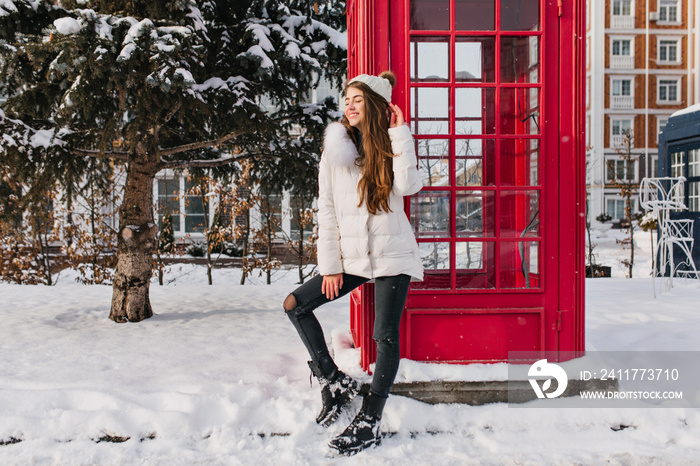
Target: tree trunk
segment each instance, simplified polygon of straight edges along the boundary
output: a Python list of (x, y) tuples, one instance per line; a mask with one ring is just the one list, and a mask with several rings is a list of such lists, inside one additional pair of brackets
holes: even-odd
[[(127, 169), (127, 175), (123, 201), (120, 207), (120, 222), (117, 247), (117, 263), (113, 287), (113, 294), (110, 319), (118, 323), (131, 322), (138, 322), (151, 317), (153, 314), (149, 296), (149, 287), (152, 274), (153, 253), (157, 242), (157, 228), (153, 216), (153, 182), (157, 169), (156, 163), (130, 162)], [(145, 160), (146, 153), (137, 155), (138, 160)]]

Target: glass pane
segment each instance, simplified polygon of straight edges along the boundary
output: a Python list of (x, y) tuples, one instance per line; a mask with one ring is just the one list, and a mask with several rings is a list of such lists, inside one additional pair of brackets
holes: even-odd
[(494, 236), (494, 224), (495, 212), (494, 205), (495, 193), (491, 191), (458, 191), (456, 194), (456, 213), (455, 217), (456, 229), (456, 233), (458, 237), (477, 237)]
[(456, 164), (455, 168), (456, 172), (456, 186), (490, 186), (495, 185), (495, 141), (491, 139), (457, 139), (455, 142)]
[(494, 252), (495, 248), (495, 244), (491, 242), (460, 242), (455, 244), (456, 286), (459, 289), (478, 289), (495, 288), (495, 271), (494, 262), (495, 256)]
[(674, 177), (684, 176), (684, 152), (675, 152), (671, 154), (671, 176)]
[(449, 80), (449, 39), (444, 37), (415, 37), (411, 39), (410, 48), (410, 59), (411, 81), (445, 81)]
[(190, 214), (185, 216), (185, 230), (187, 233), (204, 232), (204, 215), (194, 215)]
[(418, 193), (411, 198), (412, 205), (411, 210), (411, 219), (414, 231), (418, 237), (443, 237), (449, 235), (450, 217), (450, 196), (449, 192), (441, 192), (429, 191)]
[(448, 270), (450, 267), (450, 259), (449, 242), (431, 242), (429, 243), (419, 243), (419, 249), (424, 269), (429, 270)]
[(455, 80), (458, 82), (495, 82), (495, 39), (491, 37), (457, 37), (455, 45)]
[(700, 211), (700, 183), (696, 182), (690, 182), (686, 185), (688, 186), (688, 207), (690, 212), (696, 212)]
[(539, 208), (539, 191), (529, 190), (531, 191), (503, 192), (500, 193), (500, 237), (534, 237), (539, 236), (539, 225), (540, 221)]
[(416, 30), (449, 30), (449, 0), (410, 0), (410, 15), (411, 29)]
[(501, 40), (501, 82), (510, 83), (535, 83), (539, 82), (539, 37), (535, 36), (503, 36)]
[(501, 185), (506, 186), (532, 186), (539, 185), (539, 167), (538, 163), (539, 155), (539, 139), (502, 139), (500, 152), (501, 160)]
[(455, 0), (455, 27), (457, 31), (491, 30), (495, 30), (495, 0)]
[(495, 133), (495, 90), (484, 88), (457, 88), (455, 92), (455, 135), (462, 135), (491, 134)]
[(449, 186), (450, 181), (449, 174), (449, 140), (445, 139), (416, 139), (415, 141), (418, 158), (418, 167), (421, 177), (424, 186)]
[(202, 214), (203, 216), (204, 211), (203, 204), (199, 196), (187, 196), (185, 199), (185, 215), (196, 214)]
[(523, 31), (538, 30), (539, 26), (540, 0), (501, 0), (501, 25), (500, 23), (501, 30), (518, 31)]
[(414, 134), (447, 134), (449, 131), (449, 89), (445, 88), (412, 88), (411, 91), (411, 128)]
[(514, 241), (516, 242), (501, 242), (499, 246), (500, 250), (500, 288), (540, 288), (540, 279), (539, 258), (538, 254), (539, 248), (539, 242)]
[(688, 150), (688, 177), (695, 177), (700, 176), (700, 149), (693, 150)]
[(179, 179), (158, 179), (158, 196), (179, 196)]
[(419, 248), (424, 268), (424, 280), (421, 282), (412, 282), (411, 289), (448, 289), (451, 287), (450, 280), (450, 243), (446, 242), (436, 242), (432, 243), (419, 243)]
[(506, 134), (538, 134), (540, 129), (539, 126), (539, 104), (538, 97), (539, 91), (535, 88), (501, 88), (501, 133)]

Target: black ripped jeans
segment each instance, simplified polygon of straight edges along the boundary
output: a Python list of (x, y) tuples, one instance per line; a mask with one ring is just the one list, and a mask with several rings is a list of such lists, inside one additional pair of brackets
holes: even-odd
[[(399, 336), (399, 326), (410, 283), (410, 275), (401, 275), (375, 278), (374, 296), (375, 302), (375, 317), (373, 337), (377, 344), (377, 360), (370, 390), (373, 395), (386, 398), (394, 381), (399, 365), (400, 355)], [(297, 330), (313, 361), (318, 363), (325, 377), (331, 378), (337, 373), (337, 367), (330, 356), (320, 324), (313, 313), (315, 309), (330, 301), (321, 291), (323, 277), (319, 275), (298, 287), (292, 294), (296, 301), (296, 307), (286, 313)], [(363, 277), (343, 273), (343, 284), (338, 297), (345, 295), (370, 280)]]

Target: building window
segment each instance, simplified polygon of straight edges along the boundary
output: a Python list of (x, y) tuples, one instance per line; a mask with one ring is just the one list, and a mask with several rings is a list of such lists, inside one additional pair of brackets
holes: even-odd
[(660, 134), (664, 129), (668, 121), (668, 117), (665, 117), (657, 116), (657, 134)]
[(658, 84), (658, 103), (679, 103), (679, 79), (659, 79)]
[(205, 227), (205, 208), (207, 215), (209, 212), (209, 198), (205, 196), (204, 201), (202, 195), (193, 193), (196, 183), (188, 178), (185, 181), (185, 190), (186, 194), (183, 199), (184, 203), (184, 213), (185, 233), (204, 233)]
[(659, 5), (658, 17), (660, 22), (670, 22), (674, 23), (679, 22), (679, 0), (660, 0)]
[(606, 184), (613, 184), (617, 182), (637, 182), (637, 160), (632, 160), (628, 161), (621, 159), (606, 159)]
[(611, 27), (619, 29), (630, 29), (634, 28), (634, 18), (633, 13), (632, 0), (613, 0), (612, 5)]
[[(621, 198), (615, 197), (606, 197), (606, 214), (612, 217), (613, 221), (619, 221), (625, 219), (625, 200)], [(637, 200), (633, 198), (634, 199), (630, 199), (632, 211), (634, 214), (637, 210)]]
[(658, 49), (657, 58), (658, 62), (669, 63), (678, 63), (680, 55), (680, 39), (666, 39), (659, 39), (658, 44)]
[(282, 200), (283, 196), (281, 191), (273, 189), (261, 189), (260, 194), (261, 195), (260, 206), (261, 224), (263, 229), (267, 230), (268, 228), (273, 235), (282, 231)]
[(178, 178), (169, 178), (167, 179), (158, 179), (157, 183), (158, 221), (159, 229), (163, 228), (163, 218), (169, 214), (171, 215), (173, 232), (180, 232), (180, 183)]
[(172, 219), (173, 232), (180, 237), (190, 233), (203, 234), (205, 229), (205, 211), (211, 219), (210, 200), (208, 196), (203, 203), (201, 195), (193, 193), (195, 183), (185, 177), (157, 178), (157, 203), (158, 225), (162, 228), (163, 218), (169, 213)]
[(651, 156), (650, 161), (650, 171), (648, 176), (651, 177), (659, 177), (660, 175), (658, 172), (658, 156)]
[(611, 122), (611, 142), (610, 146), (613, 148), (622, 148), (624, 144), (625, 137), (631, 131), (632, 127), (632, 119), (612, 119)]
[(632, 83), (632, 79), (627, 78), (625, 79), (612, 79), (611, 83), (612, 91), (611, 108), (620, 109), (629, 108), (633, 108), (634, 106), (632, 91), (633, 88)]
[(613, 0), (613, 15), (620, 16), (630, 16), (632, 11), (631, 6), (631, 0)]
[(628, 69), (634, 67), (634, 62), (632, 46), (632, 39), (626, 38), (613, 38), (611, 44), (611, 68), (624, 68)]
[(290, 201), (291, 214), (290, 229), (290, 236), (293, 241), (298, 241), (301, 235), (300, 234), (303, 228), (304, 234), (304, 240), (307, 240), (313, 232), (313, 201), (306, 196), (292, 195)]

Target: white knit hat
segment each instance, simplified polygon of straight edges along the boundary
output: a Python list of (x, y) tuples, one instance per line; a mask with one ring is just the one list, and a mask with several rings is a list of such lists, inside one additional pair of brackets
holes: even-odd
[(361, 74), (350, 80), (348, 84), (359, 81), (367, 85), (375, 92), (385, 99), (387, 102), (391, 102), (392, 88), (390, 81), (384, 78), (365, 74)]

